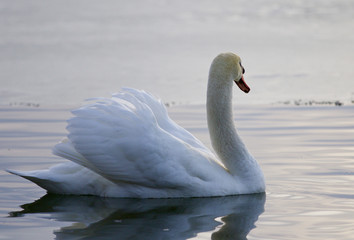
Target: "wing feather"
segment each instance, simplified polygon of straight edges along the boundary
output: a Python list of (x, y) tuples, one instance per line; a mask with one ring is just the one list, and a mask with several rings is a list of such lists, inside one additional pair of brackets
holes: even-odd
[(153, 113), (159, 126), (160, 127), (175, 137), (209, 154), (212, 154), (210, 150), (201, 142), (196, 138), (189, 132), (174, 122), (169, 116), (166, 108), (162, 101), (158, 99), (149, 93), (144, 91), (131, 88), (123, 88), (123, 91), (115, 94), (113, 94), (113, 98), (123, 99), (129, 101), (132, 97), (139, 100), (141, 102), (145, 103), (150, 109)]
[[(208, 179), (206, 168), (209, 164), (216, 165), (209, 161), (212, 156), (200, 142), (192, 135), (169, 119), (163, 120), (167, 116), (167, 112), (163, 104), (147, 93), (136, 90), (128, 90), (115, 95), (110, 99), (101, 98), (96, 102), (72, 111), (75, 116), (68, 120), (67, 130), (69, 131), (67, 146), (57, 146), (56, 154), (62, 156), (88, 168), (116, 184), (130, 184), (153, 188), (184, 188), (189, 183), (194, 186), (199, 181), (204, 181)], [(204, 173), (198, 173), (198, 164)], [(175, 131), (179, 131), (180, 136), (176, 136)], [(193, 164), (194, 170), (188, 169)], [(159, 124), (164, 121), (163, 127)], [(69, 150), (70, 154), (64, 153)]]

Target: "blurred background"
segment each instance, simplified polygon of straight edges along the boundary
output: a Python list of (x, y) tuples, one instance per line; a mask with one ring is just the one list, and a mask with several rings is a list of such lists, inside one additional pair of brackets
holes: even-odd
[(78, 105), (86, 98), (100, 96), (109, 96), (124, 86), (147, 90), (162, 98), (165, 102), (187, 104), (205, 102), (208, 71), (212, 59), (221, 52), (235, 52), (241, 56), (246, 72), (245, 79), (252, 90), (247, 96), (238, 91), (235, 101), (245, 104), (271, 103), (298, 100), (334, 101), (338, 100), (346, 104), (354, 103), (354, 1), (350, 0), (224, 0), (214, 1), (208, 0), (182, 1), (153, 0), (137, 1), (107, 0), (103, 1), (83, 0), (72, 1), (66, 0), (45, 1), (35, 0), (1, 0), (0, 5), (0, 105), (7, 105), (28, 103), (33, 106)]

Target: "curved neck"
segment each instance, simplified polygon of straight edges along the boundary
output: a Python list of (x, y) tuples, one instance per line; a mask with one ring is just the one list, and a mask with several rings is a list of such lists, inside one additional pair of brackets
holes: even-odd
[(242, 175), (249, 166), (245, 163), (253, 159), (248, 152), (242, 141), (238, 135), (233, 121), (232, 100), (232, 89), (233, 81), (225, 74), (215, 74), (212, 67), (209, 76), (207, 95), (207, 114), (208, 126), (212, 145), (215, 151), (227, 169), (234, 175)]

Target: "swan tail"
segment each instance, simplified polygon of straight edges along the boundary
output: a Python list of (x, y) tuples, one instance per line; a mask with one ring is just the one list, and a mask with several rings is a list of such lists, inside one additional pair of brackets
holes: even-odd
[(19, 176), (32, 182), (44, 189), (49, 193), (60, 194), (68, 194), (73, 193), (66, 188), (69, 187), (62, 184), (62, 183), (46, 177), (49, 171), (47, 170), (29, 171), (25, 171), (5, 170), (8, 172), (15, 175)]
[(10, 173), (24, 178), (36, 184), (47, 191), (48, 193), (74, 195), (98, 195), (103, 196), (107, 195), (108, 191), (116, 190), (117, 186), (113, 183), (92, 171), (73, 162), (64, 162), (66, 163), (59, 164), (45, 170), (25, 171), (5, 170)]

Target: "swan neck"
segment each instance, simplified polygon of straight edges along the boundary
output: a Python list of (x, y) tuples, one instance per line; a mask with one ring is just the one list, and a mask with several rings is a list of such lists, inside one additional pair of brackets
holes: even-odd
[(209, 76), (207, 95), (207, 114), (208, 126), (212, 145), (216, 153), (225, 166), (232, 174), (240, 175), (244, 172), (243, 166), (247, 166), (242, 162), (248, 161), (251, 157), (248, 152), (242, 141), (238, 135), (233, 121), (232, 100), (232, 90), (233, 82), (230, 78), (228, 81), (219, 78), (228, 78), (228, 75), (218, 74), (214, 74), (212, 67)]

